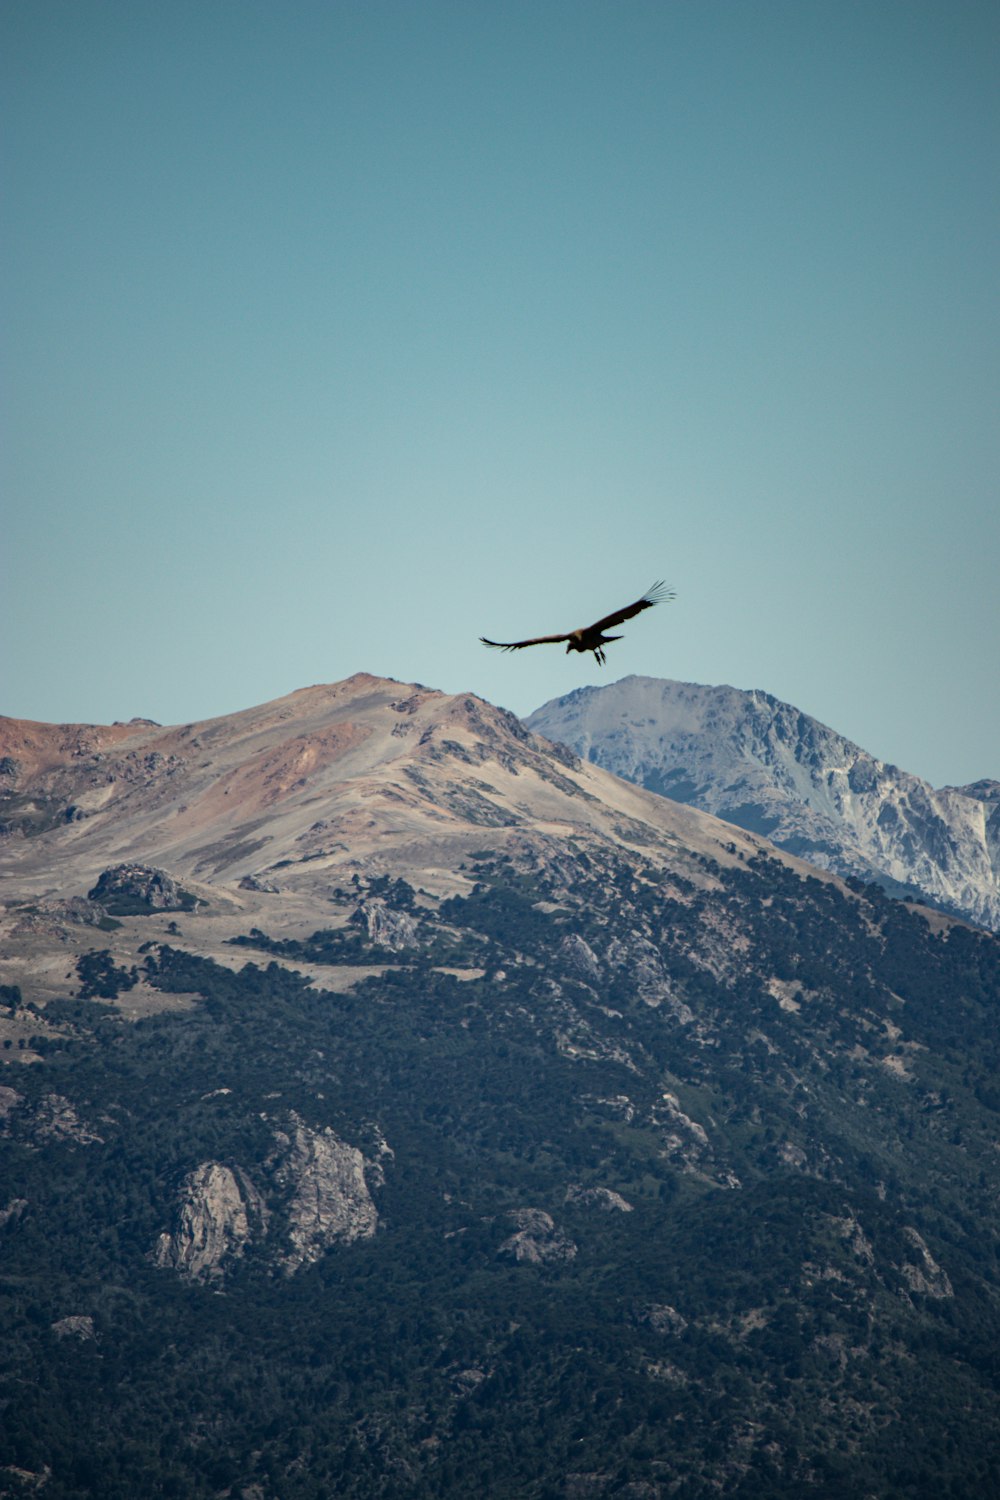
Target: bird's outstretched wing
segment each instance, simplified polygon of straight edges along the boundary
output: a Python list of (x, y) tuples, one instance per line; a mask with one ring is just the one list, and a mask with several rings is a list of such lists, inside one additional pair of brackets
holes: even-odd
[(559, 643), (569, 640), (569, 633), (533, 638), (510, 643), (497, 642), (484, 637), (480, 637), (481, 642), (487, 646), (509, 651), (539, 644)]
[(595, 632), (601, 632), (622, 623), (648, 608), (660, 602), (666, 602), (676, 597), (674, 590), (667, 587), (663, 582), (659, 581), (650, 587), (643, 596), (628, 606), (609, 615), (594, 623), (588, 630)]

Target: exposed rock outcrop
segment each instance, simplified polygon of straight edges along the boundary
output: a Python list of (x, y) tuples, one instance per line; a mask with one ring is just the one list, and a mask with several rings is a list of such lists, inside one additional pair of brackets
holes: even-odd
[(51, 1331), (59, 1339), (73, 1337), (83, 1341), (93, 1340), (96, 1336), (93, 1318), (89, 1315), (73, 1314), (62, 1318), (51, 1324)]
[(187, 1174), (181, 1185), (174, 1228), (161, 1234), (151, 1254), (154, 1263), (194, 1280), (215, 1281), (225, 1277), (251, 1244), (267, 1242), (270, 1257), (284, 1275), (292, 1275), (302, 1266), (314, 1263), (335, 1244), (347, 1244), (373, 1236), (379, 1220), (366, 1175), (378, 1186), (384, 1182), (384, 1167), (394, 1156), (377, 1126), (368, 1127), (373, 1146), (373, 1159), (340, 1139), (330, 1128), (312, 1129), (292, 1112), (286, 1128), (274, 1130), (274, 1151), (253, 1171), (270, 1203), (243, 1167), (208, 1160)]
[(598, 982), (601, 977), (601, 967), (597, 957), (588, 943), (578, 934), (572, 933), (564, 937), (561, 944), (561, 952), (570, 964), (584, 980), (590, 983)]
[(693, 1022), (693, 1014), (688, 1006), (676, 997), (665, 973), (660, 952), (651, 941), (640, 933), (633, 931), (613, 936), (608, 944), (604, 957), (609, 969), (625, 974), (642, 1000), (653, 1009), (665, 1004), (683, 1026)]
[(521, 1263), (534, 1264), (555, 1264), (568, 1262), (577, 1255), (577, 1245), (556, 1227), (550, 1214), (538, 1209), (529, 1208), (511, 1211), (508, 1216), (517, 1227), (516, 1232), (501, 1244), (497, 1253)]
[(104, 1138), (82, 1119), (72, 1101), (54, 1092), (48, 1092), (32, 1102), (8, 1086), (0, 1086), (0, 1133), (17, 1135), (34, 1145), (39, 1145), (54, 1141), (84, 1145), (99, 1144)]
[(193, 1280), (211, 1281), (221, 1278), (234, 1262), (243, 1256), (248, 1245), (266, 1230), (268, 1215), (259, 1193), (243, 1170), (207, 1160), (187, 1175), (182, 1185), (176, 1225), (172, 1231), (161, 1234), (152, 1254), (153, 1262)]
[(681, 1109), (677, 1096), (666, 1090), (661, 1095), (653, 1111), (652, 1118), (665, 1132), (665, 1144), (670, 1151), (678, 1154), (686, 1160), (708, 1149), (709, 1139), (704, 1127), (692, 1119)]
[(378, 897), (372, 897), (361, 902), (349, 920), (351, 924), (365, 928), (369, 941), (393, 951), (398, 951), (416, 945), (417, 920), (409, 913), (389, 907), (384, 900)]
[(906, 1260), (900, 1268), (912, 1291), (933, 1299), (945, 1299), (953, 1297), (954, 1293), (950, 1279), (945, 1271), (935, 1260), (922, 1237), (915, 1228), (906, 1227), (903, 1233), (913, 1253), (912, 1258)]
[(287, 1207), (289, 1248), (282, 1253), (280, 1263), (285, 1274), (292, 1274), (303, 1265), (314, 1263), (335, 1243), (349, 1243), (375, 1235), (379, 1217), (365, 1178), (366, 1159), (360, 1150), (342, 1141), (331, 1129), (313, 1130), (293, 1113), (289, 1132), (277, 1132), (278, 1153), (274, 1174), (277, 1184), (290, 1194)]
[(81, 897), (36, 902), (20, 916), (12, 930), (12, 936), (30, 933), (50, 933), (56, 936), (64, 935), (65, 928), (97, 927), (106, 922), (108, 912), (99, 902)]
[(52, 1092), (43, 1095), (32, 1112), (32, 1128), (36, 1138), (69, 1141), (82, 1145), (102, 1143), (103, 1137), (81, 1119), (73, 1103), (61, 1095)]
[(596, 1207), (604, 1211), (633, 1212), (633, 1205), (616, 1191), (603, 1187), (587, 1187), (577, 1184), (572, 1184), (566, 1189), (565, 1203)]
[(103, 870), (95, 886), (88, 892), (89, 899), (102, 905), (106, 911), (130, 914), (159, 911), (190, 910), (196, 903), (195, 898), (185, 890), (164, 870), (133, 863), (126, 863)]
[(636, 1320), (639, 1324), (648, 1326), (656, 1333), (675, 1336), (682, 1334), (688, 1326), (688, 1321), (671, 1305), (654, 1303), (644, 1307), (637, 1312)]

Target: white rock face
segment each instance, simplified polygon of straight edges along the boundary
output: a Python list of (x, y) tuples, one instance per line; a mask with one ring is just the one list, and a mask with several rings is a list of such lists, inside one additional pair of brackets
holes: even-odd
[(963, 788), (934, 788), (916, 776), (877, 759), (811, 717), (765, 693), (630, 676), (607, 687), (582, 689), (544, 705), (524, 721), (532, 731), (562, 742), (586, 758), (625, 779), (728, 820), (827, 870), (881, 883), (893, 893), (925, 897), (988, 927), (1000, 928), (1000, 782), (985, 780)]
[(259, 1195), (245, 1174), (217, 1162), (210, 1161), (201, 1164), (186, 1176), (182, 1185), (176, 1225), (173, 1231), (161, 1234), (152, 1255), (155, 1264), (195, 1280), (212, 1280), (220, 1278), (232, 1261), (242, 1256), (251, 1239), (266, 1227), (267, 1214)]
[(9, 1223), (16, 1223), (20, 1218), (29, 1205), (29, 1200), (22, 1198), (12, 1198), (0, 1210), (0, 1229)]
[(51, 1324), (51, 1330), (57, 1338), (74, 1337), (83, 1341), (95, 1339), (95, 1331), (93, 1319), (90, 1315), (69, 1315)]
[(351, 923), (365, 928), (370, 941), (393, 951), (398, 951), (413, 946), (417, 941), (416, 933), (417, 925), (416, 919), (407, 913), (391, 909), (382, 898), (375, 897), (362, 902), (350, 919)]
[(374, 1236), (379, 1218), (365, 1178), (366, 1161), (361, 1151), (339, 1139), (331, 1129), (312, 1130), (293, 1114), (290, 1134), (280, 1133), (276, 1136), (282, 1154), (274, 1176), (280, 1187), (291, 1190), (288, 1212), (290, 1247), (281, 1258), (282, 1269), (290, 1276), (302, 1265), (314, 1263), (335, 1243), (349, 1243)]
[(585, 980), (593, 982), (600, 981), (601, 969), (599, 961), (588, 943), (576, 933), (565, 936), (560, 946), (562, 954)]
[(224, 1278), (252, 1242), (267, 1242), (270, 1262), (287, 1276), (318, 1260), (333, 1245), (372, 1237), (379, 1219), (366, 1179), (366, 1171), (376, 1186), (383, 1184), (386, 1164), (393, 1161), (393, 1153), (377, 1126), (371, 1128), (375, 1158), (369, 1162), (360, 1150), (341, 1141), (331, 1129), (310, 1129), (293, 1111), (287, 1129), (274, 1130), (274, 1149), (266, 1160), (252, 1169), (275, 1207), (272, 1214), (248, 1173), (241, 1167), (208, 1160), (189, 1173), (182, 1181), (174, 1228), (161, 1234), (150, 1255), (155, 1264), (192, 1279), (212, 1282)]
[(680, 1335), (688, 1326), (688, 1322), (673, 1306), (666, 1304), (651, 1304), (638, 1315), (637, 1321), (646, 1324), (658, 1333), (670, 1335)]
[(907, 1260), (900, 1268), (912, 1291), (934, 1299), (951, 1298), (954, 1294), (949, 1276), (935, 1260), (917, 1229), (906, 1227), (903, 1232), (914, 1253), (912, 1260)]
[(689, 1150), (693, 1146), (696, 1150), (708, 1148), (709, 1138), (703, 1126), (686, 1115), (681, 1108), (677, 1096), (669, 1092), (663, 1092), (653, 1111), (653, 1119), (668, 1130), (667, 1143), (675, 1150), (682, 1150), (687, 1146)]
[(572, 1260), (577, 1255), (577, 1246), (557, 1227), (549, 1214), (542, 1210), (529, 1208), (511, 1211), (508, 1216), (516, 1226), (516, 1232), (501, 1244), (498, 1254), (526, 1264), (556, 1264)]
[(595, 1207), (603, 1211), (633, 1212), (633, 1205), (616, 1191), (603, 1187), (587, 1187), (572, 1183), (566, 1190), (565, 1202)]

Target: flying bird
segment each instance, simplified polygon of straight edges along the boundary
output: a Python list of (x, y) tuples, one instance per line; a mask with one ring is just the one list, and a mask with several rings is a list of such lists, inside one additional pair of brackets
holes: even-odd
[(549, 635), (506, 643), (493, 641), (485, 637), (479, 637), (483, 644), (506, 651), (511, 651), (534, 645), (566, 642), (566, 653), (592, 651), (598, 663), (604, 665), (606, 661), (603, 647), (610, 642), (623, 637), (606, 635), (603, 631), (621, 624), (655, 604), (675, 599), (675, 592), (661, 581), (654, 584), (635, 602), (604, 617), (592, 625), (562, 634)]

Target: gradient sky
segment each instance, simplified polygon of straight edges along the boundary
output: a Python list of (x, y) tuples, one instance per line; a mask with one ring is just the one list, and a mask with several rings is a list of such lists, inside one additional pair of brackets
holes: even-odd
[[(3, 375), (1, 711), (24, 718), (102, 722), (144, 715), (168, 724), (225, 713), (361, 670), (483, 696), (523, 714), (577, 686), (641, 674), (767, 690), (937, 785), (1000, 775), (1000, 510), (997, 488), (1000, 11), (994, 0), (461, 0), (155, 0), (4, 0), (0, 15), (5, 196), (0, 294)], [(477, 643), (574, 628), (633, 598), (658, 577), (673, 583), (679, 599), (633, 621), (604, 669), (553, 647), (504, 656)]]

